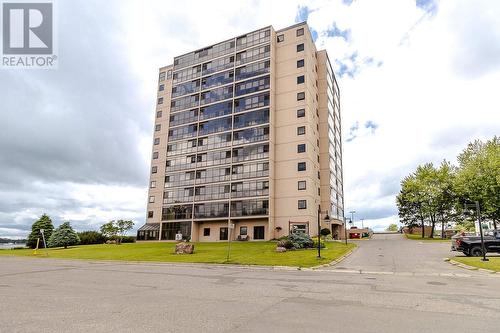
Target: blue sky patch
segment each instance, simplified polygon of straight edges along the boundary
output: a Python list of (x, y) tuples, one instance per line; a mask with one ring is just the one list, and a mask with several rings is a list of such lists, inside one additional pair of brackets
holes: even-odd
[(370, 129), (372, 134), (374, 134), (376, 129), (380, 126), (371, 120), (367, 120), (369, 121), (366, 121), (364, 126), (365, 126), (366, 129)]
[(416, 0), (416, 5), (419, 9), (420, 8), (426, 12), (433, 15), (437, 12), (438, 6), (438, 5), (436, 0)]
[(329, 37), (340, 37), (344, 39), (345, 41), (349, 41), (350, 39), (350, 29), (347, 29), (343, 30), (338, 27), (334, 21), (332, 25), (329, 29), (326, 30), (326, 36)]
[(308, 6), (299, 6), (297, 12), (295, 19), (296, 24), (297, 23), (307, 21), (309, 14), (313, 11), (309, 9)]

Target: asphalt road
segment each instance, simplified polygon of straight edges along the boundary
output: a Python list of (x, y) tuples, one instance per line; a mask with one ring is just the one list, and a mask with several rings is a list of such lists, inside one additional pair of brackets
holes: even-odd
[[(360, 248), (336, 268), (298, 271), (203, 265), (178, 265), (143, 263), (77, 261), (0, 257), (0, 332), (287, 332), (399, 332), (500, 332), (500, 276), (461, 269), (442, 262), (442, 254), (446, 254), (444, 244), (426, 243), (379, 235), (372, 240), (359, 242)], [(420, 257), (429, 254), (432, 259)]]

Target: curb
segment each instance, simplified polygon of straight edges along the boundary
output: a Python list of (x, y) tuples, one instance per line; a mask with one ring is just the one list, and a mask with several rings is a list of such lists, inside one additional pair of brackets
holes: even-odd
[(359, 248), (356, 246), (344, 255), (340, 257), (329, 263), (311, 267), (310, 269), (313, 270), (319, 269), (321, 268), (330, 267), (335, 265), (339, 263), (348, 257)]
[(498, 274), (500, 277), (500, 272), (495, 271), (493, 270), (481, 268), (464, 264), (449, 258), (445, 258), (444, 261), (446, 261), (452, 265), (465, 269), (470, 270), (474, 270), (486, 273), (493, 274)]

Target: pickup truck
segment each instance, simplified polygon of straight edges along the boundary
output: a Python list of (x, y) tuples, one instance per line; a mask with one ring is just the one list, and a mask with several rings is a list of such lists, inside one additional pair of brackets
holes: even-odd
[[(481, 236), (459, 234), (452, 237), (452, 243), (451, 250), (463, 252), (466, 256), (482, 256), (483, 254), (481, 243)], [(486, 253), (491, 252), (495, 252), (500, 253), (500, 230), (495, 230), (493, 231), (489, 231), (484, 233), (484, 241)]]

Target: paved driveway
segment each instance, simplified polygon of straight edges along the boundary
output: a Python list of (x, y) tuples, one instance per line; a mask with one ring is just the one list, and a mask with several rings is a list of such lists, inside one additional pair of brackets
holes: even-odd
[(343, 270), (347, 271), (409, 273), (424, 274), (455, 273), (464, 272), (443, 261), (444, 258), (456, 255), (457, 254), (450, 251), (451, 242), (426, 242), (406, 239), (405, 235), (399, 234), (374, 234), (371, 240), (363, 240), (355, 241), (359, 248), (348, 258), (331, 269), (339, 271)]

